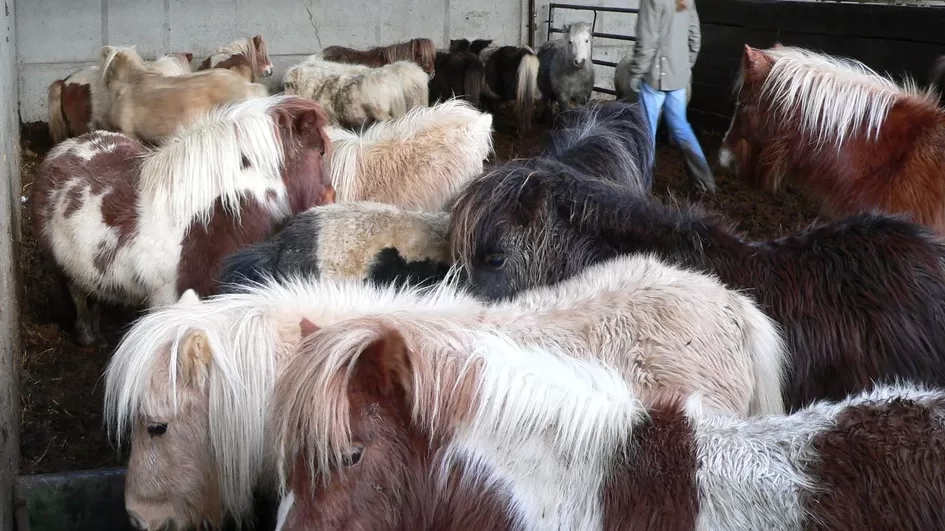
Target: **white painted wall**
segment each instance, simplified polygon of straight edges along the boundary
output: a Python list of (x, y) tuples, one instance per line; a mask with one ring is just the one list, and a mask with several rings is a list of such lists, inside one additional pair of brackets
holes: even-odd
[[(598, 12), (595, 31), (600, 32), (632, 36), (635, 34), (636, 14)], [(624, 57), (631, 54), (633, 49), (633, 42), (612, 39), (594, 38), (593, 59), (618, 62)], [(556, 8), (553, 14), (552, 26), (559, 29), (565, 24), (585, 21), (589, 23), (594, 22), (594, 12)], [(539, 0), (536, 4), (537, 16), (537, 28), (534, 45), (539, 46), (547, 40), (547, 22), (549, 18), (549, 2)], [(586, 6), (600, 6), (626, 8), (639, 8), (639, 0), (561, 0), (561, 3)], [(613, 90), (614, 68), (595, 64), (595, 86)], [(611, 99), (609, 95), (595, 92), (593, 97)], [(551, 39), (563, 38), (563, 34), (552, 32)]]
[(304, 57), (333, 44), (360, 48), (388, 44), (416, 37), (427, 37), (443, 48), (451, 38), (486, 34), (503, 44), (525, 43), (526, 28), (525, 0), (117, 0), (27, 0), (19, 4), (16, 14), (18, 44), (20, 117), (23, 122), (46, 121), (47, 87), (51, 82), (93, 62), (103, 44), (136, 45), (143, 56), (149, 59), (167, 52), (193, 52), (195, 67), (216, 47), (241, 37), (261, 33), (267, 40), (275, 71), (268, 81), (271, 91), (279, 91), (284, 70)]

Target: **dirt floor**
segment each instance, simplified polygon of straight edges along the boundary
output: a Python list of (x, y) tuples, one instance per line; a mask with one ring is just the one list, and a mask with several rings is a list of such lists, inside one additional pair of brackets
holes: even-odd
[[(31, 474), (123, 466), (126, 460), (109, 442), (102, 425), (103, 374), (110, 352), (76, 348), (69, 334), (74, 315), (67, 293), (60, 285), (45, 259), (38, 252), (31, 224), (28, 202), (24, 202), (22, 218), (23, 243), (20, 256), (25, 286), (21, 323), (23, 353), (21, 374), (22, 414), (21, 449), (21, 474)], [(706, 207), (723, 214), (751, 238), (771, 238), (800, 229), (814, 221), (817, 209), (793, 190), (776, 196), (749, 188), (721, 172), (715, 163), (720, 137), (707, 134), (701, 137), (703, 148), (713, 165), (718, 187), (716, 194), (702, 199)], [(547, 140), (547, 130), (537, 125), (531, 134), (519, 139), (509, 118), (504, 113), (495, 118), (495, 161), (532, 156), (543, 150)], [(678, 150), (664, 144), (658, 146), (654, 194), (664, 200), (669, 194), (680, 198), (685, 188), (685, 171)], [(34, 170), (50, 147), (45, 123), (24, 125), (22, 137), (22, 195), (28, 198)], [(135, 312), (119, 308), (106, 308), (102, 316), (102, 326), (112, 346), (116, 345), (123, 330), (135, 316)]]

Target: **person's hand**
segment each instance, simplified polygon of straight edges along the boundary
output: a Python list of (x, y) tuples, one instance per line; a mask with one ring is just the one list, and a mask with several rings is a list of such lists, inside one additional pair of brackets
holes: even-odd
[(629, 87), (633, 92), (638, 93), (640, 92), (642, 83), (642, 76), (635, 76), (630, 79), (629, 83)]

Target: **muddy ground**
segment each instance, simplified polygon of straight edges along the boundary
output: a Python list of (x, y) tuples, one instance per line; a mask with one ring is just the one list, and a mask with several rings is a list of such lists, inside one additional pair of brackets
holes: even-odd
[[(25, 286), (21, 320), (22, 346), (21, 393), (22, 397), (21, 474), (31, 474), (123, 466), (126, 456), (119, 454), (109, 442), (102, 426), (101, 412), (103, 389), (101, 378), (110, 352), (75, 347), (68, 332), (75, 315), (70, 304), (62, 304), (69, 297), (60, 286), (43, 256), (39, 254), (33, 234), (28, 203), (24, 203), (22, 211), (22, 247), (19, 253)], [(775, 196), (762, 191), (751, 189), (722, 173), (715, 163), (720, 136), (701, 134), (703, 148), (713, 165), (718, 187), (716, 194), (701, 200), (707, 208), (723, 214), (747, 235), (756, 238), (775, 237), (808, 225), (816, 217), (817, 209), (793, 190)], [(531, 134), (518, 138), (509, 116), (496, 116), (495, 161), (535, 155), (543, 149), (547, 140), (547, 130), (537, 124)], [(658, 146), (654, 194), (665, 199), (669, 193), (680, 197), (685, 185), (684, 167), (678, 151), (664, 143)], [(22, 195), (28, 198), (34, 170), (50, 147), (45, 123), (24, 125), (22, 137)], [(128, 309), (104, 308), (101, 325), (113, 347), (136, 314)]]

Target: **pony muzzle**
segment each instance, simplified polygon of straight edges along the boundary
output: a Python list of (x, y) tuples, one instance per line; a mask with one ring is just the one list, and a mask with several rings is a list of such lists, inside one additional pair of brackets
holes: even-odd
[(586, 60), (581, 59), (583, 60), (576, 60), (572, 62), (572, 63), (575, 68), (579, 68), (579, 69), (584, 67), (586, 63)]

